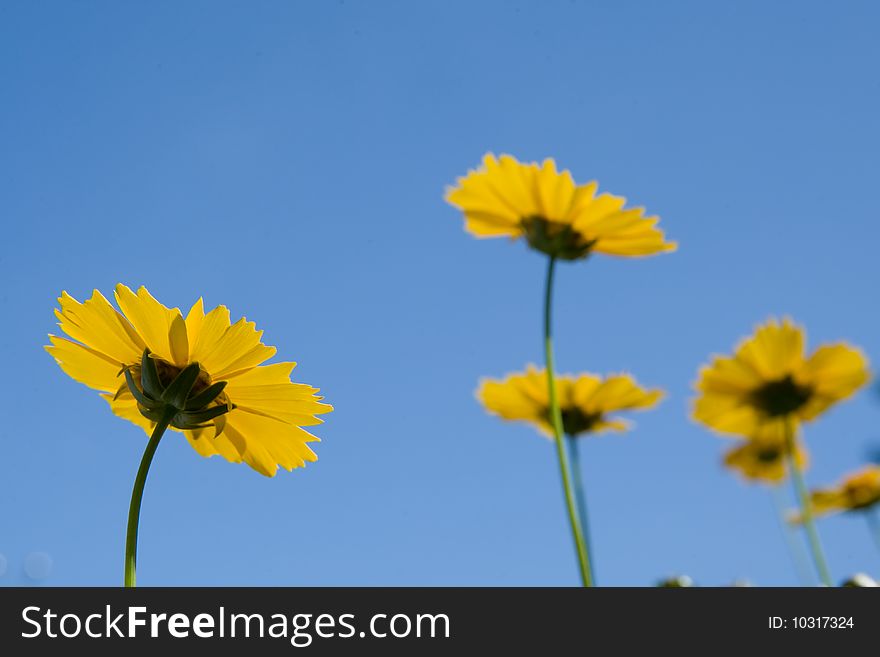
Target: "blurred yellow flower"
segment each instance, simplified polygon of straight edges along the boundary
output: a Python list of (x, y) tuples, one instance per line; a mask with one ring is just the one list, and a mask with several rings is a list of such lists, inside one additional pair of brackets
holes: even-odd
[(464, 212), (467, 231), (478, 237), (495, 237), (526, 238), (530, 246), (553, 257), (569, 260), (583, 258), (593, 252), (619, 256), (645, 256), (675, 250), (677, 244), (665, 241), (663, 232), (655, 226), (660, 218), (653, 216), (644, 217), (644, 208), (625, 208), (625, 198), (606, 193), (598, 194), (596, 181), (576, 186), (569, 171), (558, 172), (554, 160), (548, 158), (542, 163), (521, 163), (511, 156), (486, 154), (481, 167), (458, 179), (457, 186), (447, 188), (445, 200)]
[(813, 490), (811, 494), (811, 506), (815, 515), (864, 510), (868, 509), (880, 503), (880, 466), (871, 464), (845, 477), (835, 488)]
[[(604, 377), (588, 373), (576, 375), (556, 375), (556, 385), (563, 421), (564, 432), (572, 437), (588, 433), (600, 433), (608, 431), (626, 431), (629, 427), (628, 422), (609, 415), (619, 411), (646, 409), (655, 405), (665, 393), (658, 389), (649, 390), (641, 388), (632, 377), (626, 374), (611, 375)], [(476, 395), (488, 412), (507, 420), (524, 421), (534, 426), (545, 435), (552, 438), (554, 434), (550, 418), (549, 394), (546, 371), (529, 365), (524, 373), (511, 374), (505, 380), (482, 379)]]
[(260, 365), (277, 353), (274, 347), (264, 345), (254, 323), (242, 319), (231, 325), (229, 309), (220, 305), (206, 314), (200, 298), (184, 317), (178, 308), (166, 308), (141, 287), (136, 294), (122, 284), (116, 286), (115, 297), (122, 313), (118, 312), (98, 290), (82, 304), (63, 291), (56, 312), (61, 330), (72, 339), (51, 335), (47, 350), (70, 377), (100, 392), (115, 414), (138, 425), (149, 434), (157, 423), (157, 397), (177, 394), (177, 412), (171, 420), (171, 427), (184, 433), (191, 446), (205, 458), (217, 454), (232, 462), (244, 462), (263, 475), (274, 476), (279, 465), (289, 470), (318, 459), (306, 443), (320, 440), (300, 427), (321, 423), (316, 415), (332, 411), (332, 406), (319, 402), (318, 389), (289, 380), (295, 362)]
[(732, 357), (716, 356), (709, 365), (703, 367), (695, 387), (699, 394), (693, 406), (693, 418), (720, 433), (752, 438), (773, 435), (784, 435), (782, 425), (789, 420), (806, 421), (814, 419), (834, 404), (849, 397), (869, 380), (867, 359), (860, 351), (844, 343), (819, 346), (809, 357), (805, 356), (805, 332), (786, 318), (782, 322), (772, 319), (757, 329), (753, 336), (742, 341)]
[[(787, 451), (784, 439), (776, 439), (759, 438), (741, 442), (725, 453), (723, 461), (726, 467), (735, 471), (746, 480), (774, 484), (778, 484), (787, 477)], [(798, 466), (802, 469), (806, 466), (808, 459), (807, 452), (798, 444), (796, 458)]]

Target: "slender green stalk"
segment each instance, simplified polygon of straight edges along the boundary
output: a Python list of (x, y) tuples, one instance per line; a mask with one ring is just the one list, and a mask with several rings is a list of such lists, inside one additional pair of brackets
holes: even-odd
[(873, 508), (867, 509), (864, 513), (871, 534), (876, 547), (880, 551), (880, 511), (877, 510), (877, 504)]
[(572, 476), (572, 480), (578, 512), (578, 517), (587, 551), (590, 556), (592, 575), (595, 582), (595, 566), (588, 519), (588, 510), (583, 482), (582, 469), (580, 458), (580, 440), (575, 436), (567, 434), (567, 442), (569, 450)]
[(786, 506), (781, 485), (771, 485), (770, 490), (774, 508), (774, 512), (781, 535), (782, 534), (797, 575), (802, 586), (814, 586), (815, 580), (809, 568), (803, 544), (799, 542), (790, 524), (785, 518)]
[(552, 338), (552, 292), (556, 258), (550, 256), (546, 280), (544, 311), (544, 330), (545, 354), (551, 422), (553, 429), (565, 499), (578, 559), (582, 582), (585, 587), (593, 586), (592, 570), (588, 551), (579, 520), (571, 484), (570, 470), (564, 434), (561, 410), (556, 392)]
[(140, 510), (144, 487), (152, 460), (162, 437), (176, 411), (177, 410), (168, 406), (151, 434), (137, 473), (132, 493), (128, 519), (125, 552), (124, 587), (136, 587), (136, 581), (137, 541)]
[(808, 540), (812, 556), (820, 581), (827, 586), (833, 586), (817, 529), (815, 524), (809, 492), (805, 483), (801, 469), (797, 462), (796, 457), (795, 433), (791, 418), (786, 418), (784, 422), (788, 464), (796, 495), (800, 502), (802, 517), (802, 521)]

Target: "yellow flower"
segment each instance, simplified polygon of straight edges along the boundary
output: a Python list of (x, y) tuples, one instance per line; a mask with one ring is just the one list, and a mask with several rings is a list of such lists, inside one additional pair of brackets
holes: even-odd
[[(766, 437), (743, 441), (725, 453), (723, 461), (726, 467), (737, 472), (747, 480), (776, 484), (784, 480), (787, 475), (787, 452), (784, 438), (770, 439)], [(807, 465), (808, 456), (806, 451), (798, 444), (796, 459), (799, 468), (803, 469)]]
[(786, 420), (807, 421), (814, 419), (834, 404), (850, 396), (869, 380), (867, 360), (859, 350), (843, 343), (819, 346), (809, 357), (805, 356), (805, 332), (786, 318), (781, 323), (772, 319), (757, 329), (754, 335), (739, 344), (733, 356), (717, 356), (702, 369), (695, 387), (699, 394), (693, 406), (693, 418), (720, 433), (753, 438), (774, 434), (781, 435), (781, 426)]
[(864, 510), (880, 503), (880, 465), (869, 465), (849, 475), (842, 480), (839, 485), (833, 488), (816, 490), (811, 493), (811, 503), (814, 514), (819, 515), (840, 512)]
[(548, 158), (542, 163), (521, 163), (511, 156), (486, 154), (482, 167), (457, 180), (457, 187), (447, 187), (446, 201), (464, 211), (467, 230), (477, 237), (525, 237), (532, 247), (549, 255), (569, 260), (582, 258), (593, 252), (619, 256), (644, 256), (675, 250), (677, 244), (665, 241), (663, 232), (655, 226), (660, 219), (654, 216), (644, 217), (644, 208), (625, 208), (625, 198), (605, 193), (597, 194), (597, 182), (575, 185), (569, 170), (558, 172), (554, 160)]
[(151, 417), (151, 389), (171, 391), (172, 383), (193, 375), (177, 413), (171, 423), (173, 430), (182, 431), (193, 448), (205, 458), (217, 454), (232, 462), (243, 462), (265, 476), (274, 476), (279, 465), (289, 470), (318, 459), (306, 443), (320, 440), (300, 427), (322, 423), (314, 416), (331, 411), (332, 406), (319, 402), (318, 389), (289, 380), (295, 362), (260, 365), (277, 353), (274, 347), (264, 345), (254, 323), (242, 319), (231, 325), (229, 309), (221, 305), (205, 314), (201, 297), (184, 317), (178, 308), (169, 309), (153, 298), (142, 286), (135, 295), (127, 286), (117, 285), (114, 295), (122, 313), (118, 312), (98, 290), (82, 304), (63, 291), (56, 314), (60, 327), (71, 339), (51, 335), (47, 350), (70, 377), (98, 391), (117, 415), (139, 425), (149, 434), (156, 423)]
[[(641, 389), (631, 376), (624, 374), (603, 377), (585, 372), (579, 375), (557, 375), (556, 384), (565, 433), (570, 436), (611, 431), (625, 431), (630, 427), (625, 421), (608, 415), (617, 411), (652, 408), (664, 394), (660, 389), (651, 390)], [(504, 380), (483, 379), (477, 391), (477, 398), (489, 412), (506, 420), (523, 421), (531, 424), (548, 437), (554, 437), (550, 420), (548, 388), (545, 370), (529, 365), (524, 373), (511, 374)]]

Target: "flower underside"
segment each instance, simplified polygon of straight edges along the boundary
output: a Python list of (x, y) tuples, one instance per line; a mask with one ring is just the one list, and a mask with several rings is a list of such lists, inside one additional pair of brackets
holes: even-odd
[(783, 378), (766, 383), (751, 393), (751, 402), (763, 413), (769, 417), (779, 417), (791, 414), (803, 407), (809, 400), (813, 393), (810, 387), (801, 385), (794, 381), (791, 375), (787, 375)]
[(569, 224), (551, 221), (541, 216), (530, 216), (522, 219), (521, 223), (526, 239), (531, 247), (550, 256), (565, 260), (574, 260), (586, 258), (597, 241), (586, 239)]
[[(209, 375), (196, 362), (180, 367), (154, 357), (145, 349), (139, 366), (125, 368), (124, 372), (126, 383), (120, 390), (127, 388), (137, 401), (138, 409), (143, 416), (155, 422), (161, 422), (166, 416), (171, 415), (170, 425), (181, 430), (193, 430), (216, 426), (217, 435), (222, 431), (223, 422), (215, 422), (234, 408), (223, 392), (227, 384), (224, 380), (212, 383)], [(137, 380), (133, 374), (139, 374)]]
[[(587, 413), (577, 407), (568, 407), (561, 410), (563, 429), (566, 434), (570, 436), (576, 436), (582, 433), (591, 431), (602, 419), (602, 413)], [(548, 421), (552, 423), (549, 408), (547, 413)]]

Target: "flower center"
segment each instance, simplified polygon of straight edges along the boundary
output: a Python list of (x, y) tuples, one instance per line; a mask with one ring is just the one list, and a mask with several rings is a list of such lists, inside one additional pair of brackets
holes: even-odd
[(778, 447), (774, 447), (770, 446), (759, 449), (756, 454), (756, 457), (759, 462), (766, 464), (776, 463), (781, 458), (782, 450)]
[(574, 260), (586, 257), (595, 244), (597, 240), (587, 240), (569, 224), (551, 221), (541, 216), (532, 216), (521, 219), (521, 224), (527, 240), (531, 247), (551, 256), (566, 260)]
[(751, 402), (769, 417), (776, 417), (790, 414), (801, 408), (810, 398), (812, 394), (812, 388), (796, 383), (790, 375), (786, 375), (784, 378), (766, 383), (751, 394)]
[[(158, 358), (151, 357), (156, 369), (159, 381), (164, 388), (167, 388), (177, 377), (184, 368), (179, 367), (173, 364)], [(190, 392), (190, 396), (195, 395), (203, 391), (210, 386), (212, 382), (209, 374), (199, 367), (199, 372)], [(140, 376), (140, 366), (134, 368), (136, 374)]]
[(574, 436), (592, 430), (601, 418), (601, 413), (586, 413), (576, 407), (562, 409), (561, 413), (564, 432), (570, 436)]
[(853, 510), (859, 510), (868, 508), (880, 502), (880, 491), (866, 484), (856, 483), (844, 488), (845, 494), (849, 501), (850, 505)]

